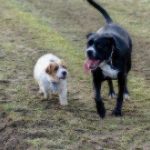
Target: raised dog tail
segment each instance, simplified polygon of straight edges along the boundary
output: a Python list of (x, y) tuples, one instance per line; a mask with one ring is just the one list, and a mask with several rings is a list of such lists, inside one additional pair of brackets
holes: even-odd
[(107, 24), (114, 22), (113, 21), (105, 9), (94, 1), (95, 0), (86, 0), (95, 8), (103, 15), (105, 19)]

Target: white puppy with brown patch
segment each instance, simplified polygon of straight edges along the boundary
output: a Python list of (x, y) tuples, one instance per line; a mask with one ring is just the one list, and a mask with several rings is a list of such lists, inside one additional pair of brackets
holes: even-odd
[(38, 82), (39, 88), (39, 92), (44, 94), (44, 98), (47, 99), (48, 99), (51, 94), (54, 93), (58, 93), (59, 97), (60, 104), (62, 105), (66, 105), (68, 104), (67, 97), (67, 75), (68, 73), (66, 67), (61, 59), (56, 56), (52, 54), (46, 54), (39, 58), (36, 64), (35, 63), (34, 72), (34, 77), (37, 82)]

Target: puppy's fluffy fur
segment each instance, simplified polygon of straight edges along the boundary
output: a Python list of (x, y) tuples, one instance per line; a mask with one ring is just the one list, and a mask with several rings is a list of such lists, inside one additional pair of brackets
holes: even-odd
[(58, 93), (59, 97), (60, 104), (62, 105), (66, 105), (68, 104), (67, 99), (67, 71), (66, 67), (61, 59), (56, 56), (52, 54), (46, 54), (39, 58), (36, 64), (35, 63), (34, 72), (34, 77), (37, 82), (39, 86), (39, 93), (43, 93), (44, 94), (44, 98), (47, 99), (51, 96), (52, 93)]

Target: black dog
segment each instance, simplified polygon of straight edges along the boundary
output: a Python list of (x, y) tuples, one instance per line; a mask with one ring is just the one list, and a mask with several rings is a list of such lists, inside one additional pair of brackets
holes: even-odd
[(118, 81), (118, 93), (116, 105), (112, 113), (112, 114), (116, 116), (120, 116), (122, 115), (122, 111), (123, 100), (124, 96), (128, 96), (127, 81), (127, 75), (131, 68), (131, 60), (132, 42), (128, 32), (118, 25), (114, 23), (113, 22), (111, 18), (108, 14), (105, 9), (104, 9), (98, 4), (93, 0), (87, 0), (90, 4), (98, 10), (104, 17), (106, 21), (106, 25), (100, 29), (95, 33), (91, 33), (87, 35), (87, 40), (88, 38), (86, 53), (88, 58), (85, 64), (85, 68), (91, 70), (93, 76), (93, 80), (95, 95), (95, 99), (97, 111), (101, 118), (104, 118), (105, 116), (106, 111), (103, 103), (102, 100), (100, 92), (101, 88), (101, 83), (105, 80), (109, 81), (108, 82), (109, 88), (109, 93), (112, 97), (115, 93), (113, 88), (112, 79), (117, 79)]

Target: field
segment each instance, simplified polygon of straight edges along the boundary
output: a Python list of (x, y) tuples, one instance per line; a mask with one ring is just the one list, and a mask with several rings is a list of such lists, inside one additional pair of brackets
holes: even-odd
[[(0, 150), (55, 150), (125, 150), (129, 149), (134, 150), (149, 150), (150, 148), (150, 63), (150, 18), (150, 0), (130, 0), (126, 1), (120, 0), (97, 0), (108, 10), (115, 22), (119, 23), (129, 31), (133, 39), (134, 46), (133, 51), (133, 64), (132, 70), (129, 75), (129, 88), (131, 97), (130, 100), (124, 102), (123, 110), (124, 116), (115, 118), (111, 114), (116, 100), (108, 99), (108, 94), (107, 85), (104, 84), (102, 92), (107, 111), (106, 118), (101, 120), (96, 112), (93, 97), (92, 83), (90, 74), (85, 74), (83, 70), (83, 63), (85, 59), (84, 51), (86, 42), (86, 35), (88, 32), (95, 31), (103, 25), (104, 21), (97, 11), (90, 7), (85, 0), (16, 0), (0, 0), (0, 93)], [(68, 66), (69, 71), (68, 88), (68, 97), (69, 105), (64, 107), (59, 105), (57, 96), (50, 100), (44, 101), (38, 93), (38, 87), (33, 78), (33, 68), (37, 58), (46, 53), (53, 53), (59, 56), (65, 60)]]

